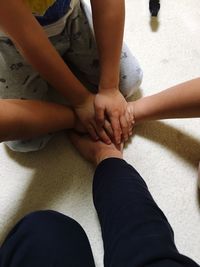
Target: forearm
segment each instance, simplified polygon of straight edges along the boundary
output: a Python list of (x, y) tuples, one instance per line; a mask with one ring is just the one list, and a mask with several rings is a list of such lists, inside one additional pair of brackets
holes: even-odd
[(178, 118), (183, 118), (200, 117), (200, 78), (199, 78), (180, 84), (165, 90), (157, 94), (150, 96), (145, 97), (138, 100), (132, 103), (133, 111), (134, 109), (135, 119), (136, 123), (140, 123), (144, 121), (152, 120), (156, 120)]
[(26, 139), (35, 137), (43, 135), (51, 132), (55, 132), (64, 129), (73, 128), (75, 124), (75, 117), (73, 111), (69, 108), (65, 106), (52, 103), (38, 101), (26, 100), (0, 100), (0, 141), (14, 140), (21, 139)]
[(7, 2), (0, 0), (0, 24), (2, 28), (10, 37), (16, 45), (20, 51), (30, 64), (39, 72), (42, 77), (50, 83), (53, 87), (59, 91), (69, 100), (71, 104), (76, 105), (83, 101), (87, 97), (89, 93), (72, 73), (51, 43), (43, 29), (36, 20), (32, 14), (30, 9), (21, 0), (17, 1), (8, 0)]
[(125, 8), (124, 0), (109, 0), (105, 1), (99, 0), (91, 0), (93, 15), (93, 19), (96, 38), (100, 56), (100, 65), (101, 69), (100, 78), (100, 87), (105, 88), (117, 88), (119, 83), (120, 59), (122, 46), (123, 34), (124, 30)]
[(67, 66), (54, 48), (50, 43), (48, 39), (43, 36), (39, 42), (33, 36), (26, 39), (27, 40), (23, 39), (23, 44), (19, 44), (21, 51), (24, 56), (35, 69), (39, 72), (42, 77), (46, 80), (66, 98), (73, 106), (77, 106), (81, 103), (88, 97), (89, 93), (86, 89), (74, 75)]

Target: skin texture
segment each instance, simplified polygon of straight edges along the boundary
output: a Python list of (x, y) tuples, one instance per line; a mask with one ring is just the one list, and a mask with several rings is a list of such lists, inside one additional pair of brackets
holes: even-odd
[(200, 78), (197, 78), (178, 85), (172, 87), (154, 95), (148, 96), (135, 101), (128, 104), (128, 108), (129, 112), (133, 114), (136, 123), (140, 123), (151, 120), (171, 119), (176, 118), (185, 118), (200, 117)]
[[(81, 123), (75, 112), (70, 108), (66, 106), (53, 103), (39, 101), (29, 100), (12, 100), (7, 99), (5, 100), (0, 100), (0, 142), (13, 140), (26, 139), (37, 137), (43, 135), (50, 133), (68, 129), (74, 129), (79, 132), (86, 133), (86, 129), (84, 127)], [(106, 119), (104, 127), (104, 131), (108, 134), (110, 142), (111, 144), (111, 139), (113, 139), (113, 133), (112, 128), (110, 123)]]
[(69, 108), (65, 106), (52, 103), (48, 103), (39, 101), (25, 100), (0, 100), (0, 141), (16, 140), (21, 139), (27, 139), (39, 136), (46, 134), (50, 132), (55, 132), (64, 129), (68, 129), (75, 128), (78, 123), (77, 117), (76, 117), (74, 112)]
[(104, 125), (106, 115), (109, 119), (113, 129), (115, 141), (118, 145), (121, 141), (121, 135), (126, 142), (128, 140), (130, 129), (132, 126), (132, 120), (126, 113), (127, 103), (119, 90), (119, 81), (120, 59), (124, 29), (125, 11), (125, 5), (124, 0), (109, 0), (105, 1), (99, 0), (91, 0), (93, 15), (94, 28), (100, 57), (100, 69), (101, 67), (100, 75), (99, 92), (96, 96), (94, 102), (97, 125)]
[(123, 158), (122, 149), (123, 151), (123, 144), (116, 146), (112, 143), (108, 145), (100, 141), (96, 141), (96, 142), (92, 140), (86, 135), (82, 135), (78, 134), (73, 131), (71, 131), (69, 135), (70, 140), (75, 147), (78, 151), (86, 160), (90, 161), (93, 165), (97, 166), (99, 163), (105, 159), (110, 158)]

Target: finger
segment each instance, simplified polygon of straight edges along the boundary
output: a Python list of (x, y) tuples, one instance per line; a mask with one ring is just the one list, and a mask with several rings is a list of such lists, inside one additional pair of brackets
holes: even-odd
[(125, 116), (121, 116), (120, 119), (120, 123), (122, 131), (122, 135), (125, 142), (129, 141), (128, 140), (129, 134), (129, 126), (128, 121), (127, 121)]
[(104, 128), (107, 134), (112, 138), (114, 137), (114, 135), (112, 127), (109, 121), (107, 120), (105, 120)]
[(131, 118), (132, 124), (136, 123), (135, 122), (135, 119), (134, 114), (132, 110), (128, 110), (129, 114)]
[(120, 144), (121, 140), (121, 135), (122, 133), (120, 125), (119, 118), (117, 117), (111, 117), (111, 120), (110, 118), (112, 127), (114, 133), (114, 137), (116, 144)]
[(96, 141), (100, 139), (99, 138), (93, 125), (92, 124), (91, 122), (87, 127), (87, 130), (92, 139)]
[(93, 126), (95, 128), (96, 132), (101, 140), (105, 143), (107, 144), (111, 144), (111, 140), (110, 138), (104, 129), (105, 128), (98, 126), (94, 121)]
[(119, 143), (121, 144), (116, 145), (116, 148), (123, 153), (124, 143), (124, 142)]
[(102, 141), (109, 145), (112, 143), (110, 138), (104, 129), (102, 128), (98, 133)]
[(129, 137), (132, 136), (133, 132), (133, 130), (132, 117), (128, 111), (127, 111), (125, 115), (126, 119), (128, 123), (128, 131)]
[(96, 121), (98, 125), (103, 126), (105, 121), (105, 116), (104, 109), (101, 107), (95, 106), (95, 115)]

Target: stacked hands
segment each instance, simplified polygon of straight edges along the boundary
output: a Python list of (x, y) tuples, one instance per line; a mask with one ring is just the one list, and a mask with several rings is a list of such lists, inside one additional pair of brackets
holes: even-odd
[(98, 94), (94, 95), (90, 93), (84, 102), (74, 107), (75, 112), (78, 118), (76, 122), (75, 129), (80, 132), (88, 132), (92, 139), (96, 141), (100, 140), (107, 144), (111, 144), (112, 142), (118, 145), (122, 142), (126, 142), (133, 133), (133, 126), (135, 122), (133, 109), (133, 105), (129, 104), (121, 93), (118, 88), (114, 88), (106, 89), (100, 88)]

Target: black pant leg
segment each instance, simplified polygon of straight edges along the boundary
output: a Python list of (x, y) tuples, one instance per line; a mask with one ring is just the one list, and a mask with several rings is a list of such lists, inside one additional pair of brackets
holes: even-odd
[(101, 226), (105, 252), (104, 259), (105, 267), (127, 267), (160, 266), (164, 267), (199, 266), (188, 258), (180, 254), (175, 246), (173, 232), (165, 216), (154, 201), (144, 181), (135, 169), (123, 160), (112, 158), (105, 160), (98, 166), (94, 177), (93, 192), (94, 202), (99, 218)]
[(81, 267), (86, 266), (91, 267), (95, 266), (91, 249), (87, 236), (81, 226), (74, 220), (64, 215), (54, 211), (39, 211), (30, 214), (23, 218), (13, 229), (8, 236), (0, 249), (0, 267), (61, 267), (65, 266), (70, 267)]

